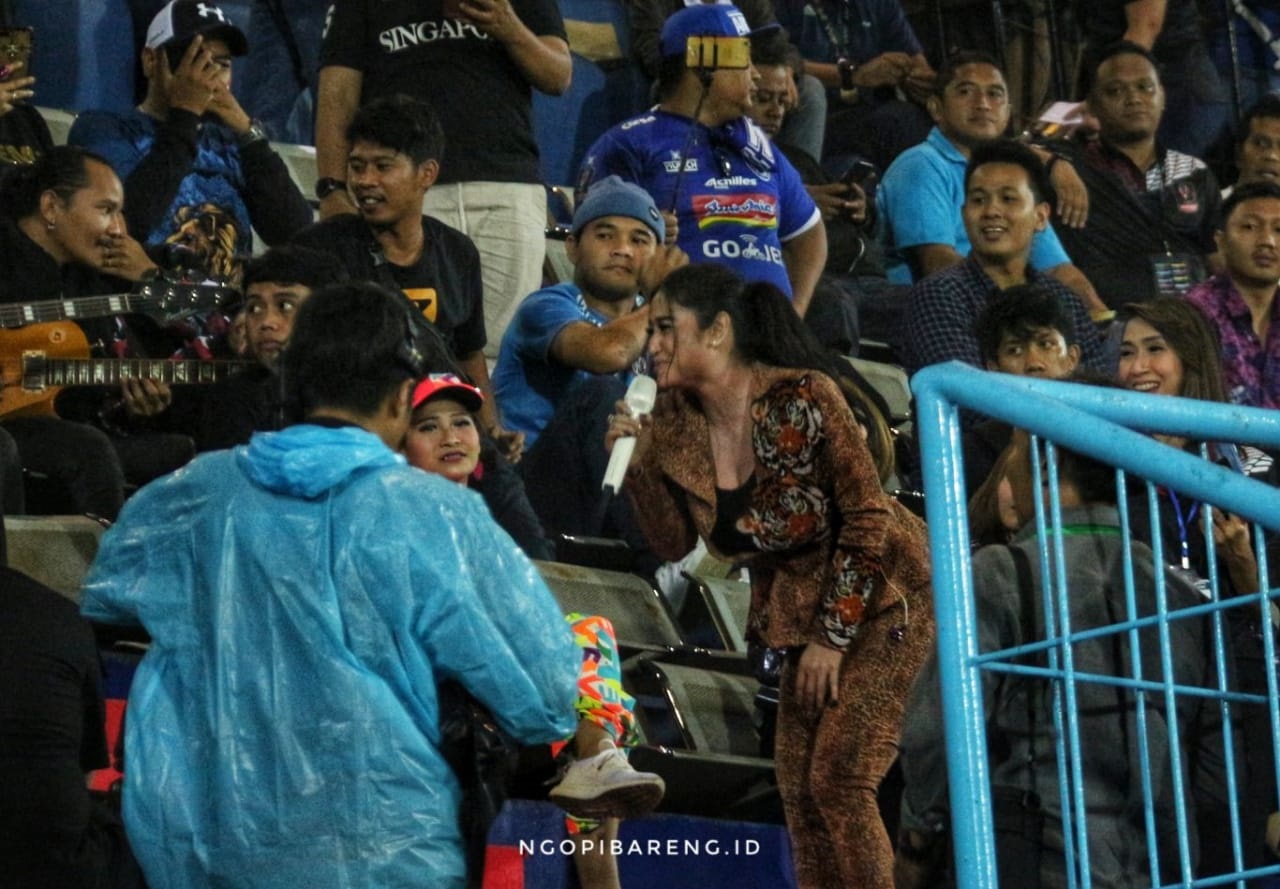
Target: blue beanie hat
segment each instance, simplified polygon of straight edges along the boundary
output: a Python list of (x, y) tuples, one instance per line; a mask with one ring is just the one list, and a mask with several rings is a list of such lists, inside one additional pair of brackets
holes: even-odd
[(659, 243), (665, 239), (665, 224), (651, 196), (637, 185), (624, 181), (616, 175), (610, 175), (591, 186), (574, 214), (571, 233), (576, 237), (587, 224), (597, 219), (608, 216), (619, 216), (635, 219), (645, 224), (654, 232)]

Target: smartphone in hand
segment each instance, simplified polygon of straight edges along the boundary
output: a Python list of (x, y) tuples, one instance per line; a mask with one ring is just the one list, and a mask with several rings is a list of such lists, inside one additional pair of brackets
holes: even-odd
[(22, 76), (30, 75), (30, 61), (34, 40), (34, 27), (0, 26), (0, 65), (8, 72), (3, 79), (8, 79), (18, 73)]
[(873, 164), (864, 160), (860, 160), (853, 163), (845, 174), (842, 180), (846, 185), (857, 185), (865, 192), (870, 189), (878, 178), (878, 168)]

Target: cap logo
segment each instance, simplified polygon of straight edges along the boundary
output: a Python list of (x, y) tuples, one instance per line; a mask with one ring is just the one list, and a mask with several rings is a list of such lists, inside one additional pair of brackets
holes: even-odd
[(736, 29), (737, 35), (741, 36), (750, 34), (750, 28), (743, 14), (738, 9), (732, 9), (727, 11), (730, 20)]
[(208, 5), (202, 2), (197, 4), (197, 12), (203, 18), (215, 18), (225, 24), (227, 21), (221, 9), (216, 6)]

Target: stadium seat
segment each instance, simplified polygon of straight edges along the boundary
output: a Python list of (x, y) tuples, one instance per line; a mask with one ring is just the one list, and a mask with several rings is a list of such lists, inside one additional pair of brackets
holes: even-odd
[(640, 69), (630, 58), (628, 6), (623, 0), (561, 0), (560, 6), (573, 53), (572, 85), (565, 94), (555, 97), (535, 92), (533, 106), (535, 134), (541, 153), (543, 182), (553, 185), (568, 185), (575, 182), (577, 169), (587, 149), (608, 128), (643, 109), (647, 103), (649, 85)]
[(63, 515), (59, 516), (8, 516), (4, 518), (3, 529), (6, 535), (9, 564), (79, 604), (82, 581), (97, 552), (98, 544), (106, 523), (85, 516)]
[(37, 110), (44, 120), (49, 129), (54, 145), (65, 145), (69, 131), (76, 118), (76, 113), (50, 107), (37, 106)]
[(912, 417), (911, 403), (912, 397), (907, 375), (903, 369), (895, 365), (846, 356), (846, 360), (867, 380), (885, 400), (890, 410), (890, 415), (887, 419), (891, 427), (902, 430)]
[(42, 105), (75, 110), (91, 108), (125, 112), (134, 106), (134, 49), (131, 37), (131, 17), (127, 0), (13, 0), (13, 21), (36, 29), (31, 71), (37, 77), (36, 98)]
[(612, 622), (620, 646), (624, 649), (668, 649), (685, 644), (681, 632), (664, 598), (651, 584), (635, 575), (561, 563), (534, 562), (564, 612), (602, 615)]
[(756, 701), (759, 684), (752, 674), (743, 655), (689, 650), (667, 653), (644, 653), (623, 663), (624, 685), (636, 699), (636, 710), (643, 743), (630, 753), (634, 767), (663, 775), (668, 787), (661, 811), (756, 821), (780, 821), (782, 816), (773, 779), (773, 760), (761, 756), (761, 736), (757, 726), (762, 716)]
[(745, 632), (751, 597), (750, 584), (744, 581), (697, 575), (685, 571), (684, 575), (698, 595), (687, 597), (680, 616), (682, 626), (687, 636), (692, 636), (697, 628), (709, 623), (715, 629), (722, 649), (735, 652), (746, 652)]

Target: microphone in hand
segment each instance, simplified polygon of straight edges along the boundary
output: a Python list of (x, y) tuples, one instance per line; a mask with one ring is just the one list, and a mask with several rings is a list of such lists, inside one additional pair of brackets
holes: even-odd
[[(636, 436), (625, 436), (617, 439), (614, 444), (603, 480), (602, 489), (615, 494), (620, 490), (636, 446)], [(656, 400), (657, 386), (653, 378), (645, 375), (636, 375), (626, 391), (625, 401), (632, 416), (637, 418), (652, 411)]]

